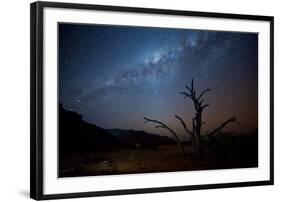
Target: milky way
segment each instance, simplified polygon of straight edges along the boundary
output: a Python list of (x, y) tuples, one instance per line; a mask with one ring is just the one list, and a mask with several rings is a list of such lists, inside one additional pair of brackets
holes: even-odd
[(59, 98), (65, 109), (75, 111), (83, 116), (84, 120), (104, 128), (118, 128), (142, 130), (165, 135), (166, 133), (149, 125), (143, 123), (143, 116), (163, 121), (180, 133), (183, 132), (181, 125), (173, 116), (177, 114), (184, 118), (188, 126), (194, 114), (193, 106), (190, 100), (186, 99), (180, 94), (193, 77), (198, 93), (208, 87), (212, 89), (205, 97), (205, 102), (211, 105), (204, 113), (202, 118), (208, 122), (204, 126), (204, 131), (210, 130), (232, 116), (236, 116), (241, 125), (229, 125), (225, 130), (236, 132), (249, 132), (257, 129), (258, 112), (258, 35), (253, 33), (222, 32), (198, 30), (138, 27), (120, 26), (59, 24)]

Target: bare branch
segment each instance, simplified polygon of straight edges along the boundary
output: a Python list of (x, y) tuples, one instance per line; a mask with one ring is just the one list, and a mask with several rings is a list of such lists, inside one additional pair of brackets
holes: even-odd
[(144, 117), (144, 121), (145, 119), (146, 123), (149, 122), (153, 122), (158, 124), (160, 125), (156, 125), (157, 128), (162, 127), (160, 128), (164, 128), (168, 130), (178, 139), (179, 139), (175, 131), (174, 131), (169, 127), (165, 124), (164, 123), (157, 120), (155, 120)]
[(213, 135), (222, 129), (228, 124), (232, 122), (237, 123), (235, 124), (239, 124), (240, 123), (236, 122), (236, 118), (234, 117), (231, 118), (224, 122), (218, 127), (209, 133), (207, 134), (209, 135)]
[(154, 127), (156, 128), (165, 128), (161, 125), (157, 125), (157, 126)]
[(175, 114), (175, 118), (176, 118), (180, 121), (184, 128), (186, 132), (192, 136), (193, 136), (193, 134), (187, 127), (185, 123), (182, 118), (176, 115)]
[(187, 97), (191, 97), (191, 95), (185, 92), (183, 92), (179, 93), (185, 95), (185, 99)]
[(205, 90), (201, 93), (197, 99), (199, 100), (204, 94), (211, 90), (212, 89), (207, 89)]
[(156, 123), (160, 125), (156, 125), (156, 128), (161, 128), (166, 129), (173, 134), (176, 139), (177, 142), (182, 152), (183, 156), (185, 156), (185, 153), (184, 148), (181, 141), (175, 131), (162, 122), (161, 122), (157, 120), (150, 119), (145, 117), (143, 117), (145, 121), (145, 123), (150, 122)]
[(201, 108), (203, 112), (203, 109), (211, 105), (207, 104), (205, 105), (204, 104)]
[(185, 88), (189, 90), (191, 93), (192, 91), (192, 90), (189, 86), (185, 86)]

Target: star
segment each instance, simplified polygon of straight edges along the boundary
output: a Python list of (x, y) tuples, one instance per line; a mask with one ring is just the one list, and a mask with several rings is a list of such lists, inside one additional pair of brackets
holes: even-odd
[[(194, 77), (197, 93), (206, 88), (212, 88), (205, 101), (211, 105), (204, 115), (204, 119), (209, 123), (205, 125), (206, 130), (216, 127), (224, 117), (224, 113), (242, 118), (247, 111), (257, 118), (258, 96), (257, 86), (258, 82), (258, 34), (252, 33), (221, 32), (202, 30), (178, 29), (169, 28), (165, 29), (157, 28), (123, 26), (66, 24), (60, 23), (59, 28), (59, 101), (65, 109), (77, 112), (88, 122), (104, 128), (116, 127), (143, 130), (144, 126), (141, 120), (143, 116), (150, 116), (168, 123), (176, 130), (184, 132), (176, 120), (172, 120), (175, 113), (184, 115), (187, 121), (194, 116), (194, 110), (192, 105), (179, 94)], [(239, 120), (244, 131), (248, 131), (258, 126), (257, 122), (255, 118), (247, 120)], [(237, 104), (234, 100), (241, 100)], [(155, 132), (152, 128), (149, 132)]]

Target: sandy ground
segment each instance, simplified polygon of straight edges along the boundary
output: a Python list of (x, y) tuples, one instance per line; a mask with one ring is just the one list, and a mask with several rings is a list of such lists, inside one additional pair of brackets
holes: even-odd
[(194, 170), (217, 169), (244, 167), (256, 167), (252, 165), (244, 165), (232, 159), (217, 160), (205, 158), (197, 159), (192, 155), (191, 146), (185, 146), (186, 154), (184, 159), (176, 145), (168, 145), (166, 146), (161, 146), (156, 149), (148, 149), (144, 150), (140, 149), (123, 150), (111, 152), (98, 152), (90, 154), (80, 154), (72, 155), (64, 159), (61, 164), (59, 173), (61, 177), (90, 176), (99, 175), (126, 174), (154, 172), (164, 172), (183, 171)]

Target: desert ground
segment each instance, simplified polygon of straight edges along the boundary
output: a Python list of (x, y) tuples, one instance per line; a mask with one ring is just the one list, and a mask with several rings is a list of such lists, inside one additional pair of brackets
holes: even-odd
[(185, 145), (185, 149), (186, 153), (185, 157), (182, 156), (177, 145), (162, 145), (155, 149), (130, 149), (107, 152), (99, 152), (79, 154), (73, 154), (66, 157), (61, 161), (60, 169), (59, 173), (60, 177), (88, 176), (105, 175), (122, 174), (145, 173), (161, 172), (184, 171), (214, 169), (240, 168), (247, 167), (257, 167), (257, 160), (246, 154), (242, 157), (240, 152), (225, 156), (215, 154), (215, 156), (209, 155), (205, 155), (198, 159), (192, 153), (192, 145)]

